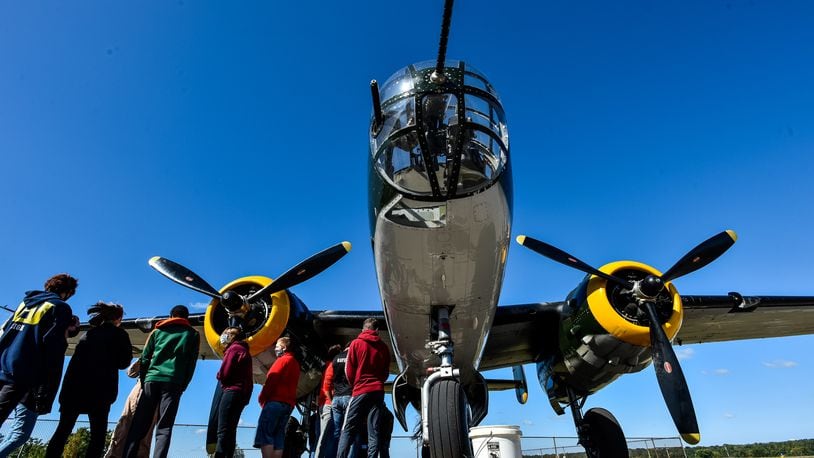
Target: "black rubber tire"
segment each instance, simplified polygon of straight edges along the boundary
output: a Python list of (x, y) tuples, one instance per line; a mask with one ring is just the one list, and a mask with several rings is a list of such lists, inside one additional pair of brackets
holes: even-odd
[(621, 427), (616, 419), (608, 410), (600, 408), (592, 408), (585, 413), (583, 417), (583, 424), (587, 427), (587, 431), (589, 442), (585, 448), (588, 458), (625, 458), (629, 457), (629, 453), (626, 440)]
[(466, 397), (461, 386), (457, 380), (451, 379), (445, 379), (436, 382), (430, 389), (428, 410), (429, 418), (429, 445), (431, 458), (468, 458), (473, 456), (469, 432), (467, 405)]

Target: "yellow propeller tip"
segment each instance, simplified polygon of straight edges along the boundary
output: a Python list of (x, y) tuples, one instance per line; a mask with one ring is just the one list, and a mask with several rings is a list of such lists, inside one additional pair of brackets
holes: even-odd
[(738, 237), (734, 230), (726, 230), (727, 234), (730, 236), (734, 243), (735, 242), (736, 242)]
[(153, 256), (148, 260), (148, 264), (151, 265), (155, 263), (159, 258), (160, 260), (160, 256)]
[(523, 245), (525, 241), (526, 237), (525, 235), (518, 235), (516, 238), (517, 243), (521, 245)]
[(344, 248), (347, 251), (345, 252), (350, 252), (352, 247), (352, 245), (351, 243), (347, 241), (344, 241), (341, 243)]
[(528, 393), (526, 392), (524, 392), (521, 397), (521, 404), (526, 404), (528, 399)]
[(691, 445), (699, 444), (700, 440), (700, 433), (683, 433), (685, 434), (681, 434), (682, 439), (687, 443)]

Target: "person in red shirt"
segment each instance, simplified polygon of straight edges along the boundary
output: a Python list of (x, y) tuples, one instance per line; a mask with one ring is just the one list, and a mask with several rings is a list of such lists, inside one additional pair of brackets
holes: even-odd
[(225, 349), (221, 366), (217, 374), (219, 392), (217, 398), (217, 403), (213, 403), (213, 414), (211, 419), (216, 425), (216, 443), (214, 453), (214, 458), (233, 457), (236, 442), (236, 435), (239, 419), (243, 410), (248, 403), (253, 389), (252, 358), (249, 352), (249, 346), (243, 339), (243, 333), (239, 327), (228, 327), (222, 332), (220, 340)]
[(276, 359), (267, 373), (267, 378), (260, 393), (258, 400), (262, 408), (258, 423), (254, 446), (261, 449), (262, 458), (282, 458), (285, 441), (285, 431), (288, 419), (296, 403), (297, 387), (301, 371), (299, 362), (294, 358), (291, 339), (287, 337), (282, 337), (276, 341), (275, 349)]
[(379, 418), (379, 410), (384, 409), (384, 384), (389, 374), (390, 352), (387, 346), (378, 336), (379, 322), (376, 318), (367, 318), (364, 323), (362, 333), (350, 344), (345, 365), (345, 373), (352, 388), (351, 399), (347, 408), (338, 447), (338, 458), (347, 458), (352, 445), (368, 423), (368, 457), (378, 457), (380, 453), (380, 441), (379, 428), (368, 421), (369, 417)]

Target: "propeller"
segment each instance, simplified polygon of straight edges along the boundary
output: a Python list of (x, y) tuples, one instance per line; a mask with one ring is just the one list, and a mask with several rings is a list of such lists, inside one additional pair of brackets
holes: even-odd
[(221, 294), (207, 282), (191, 270), (182, 265), (168, 259), (157, 256), (155, 256), (148, 260), (148, 264), (161, 274), (173, 281), (186, 287), (202, 293), (213, 298), (221, 299)]
[(666, 283), (695, 271), (707, 265), (719, 257), (736, 243), (737, 236), (733, 230), (726, 230), (704, 241), (692, 249), (680, 259), (661, 276), (651, 274), (639, 281), (633, 282), (602, 272), (571, 255), (557, 248), (527, 236), (521, 235), (516, 238), (518, 243), (548, 258), (586, 273), (598, 276), (631, 290), (640, 308), (648, 315), (653, 363), (661, 392), (678, 431), (687, 443), (696, 444), (701, 440), (695, 413), (688, 386), (677, 357), (659, 321), (653, 300), (664, 288)]
[(302, 261), (287, 271), (271, 283), (247, 298), (249, 302), (266, 294), (273, 294), (279, 291), (290, 288), (307, 280), (322, 272), (332, 265), (351, 250), (351, 242), (344, 241), (320, 252)]
[(695, 445), (700, 441), (700, 434), (691, 397), (687, 383), (677, 357), (661, 325), (654, 325), (658, 320), (654, 304), (648, 301), (643, 304), (650, 320), (651, 353), (658, 383), (664, 399), (675, 425), (685, 442)]
[(148, 264), (160, 273), (171, 280), (186, 287), (220, 300), (221, 304), (228, 310), (230, 317), (230, 326), (239, 324), (243, 314), (250, 309), (252, 304), (265, 295), (270, 295), (297, 285), (309, 279), (322, 272), (335, 263), (351, 250), (351, 242), (344, 241), (326, 249), (302, 261), (287, 271), (270, 284), (249, 296), (245, 297), (233, 291), (227, 291), (222, 295), (209, 284), (191, 270), (180, 264), (165, 258), (155, 256), (149, 260)]
[(589, 274), (592, 274), (613, 282), (630, 289), (634, 286), (632, 283), (615, 276), (605, 273), (593, 267), (571, 255), (551, 245), (528, 236), (520, 235), (515, 238), (519, 244), (532, 250), (548, 258), (565, 265)]

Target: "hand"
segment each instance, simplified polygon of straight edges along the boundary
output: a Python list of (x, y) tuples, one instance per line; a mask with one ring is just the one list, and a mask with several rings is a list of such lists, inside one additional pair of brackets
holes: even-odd
[(51, 409), (52, 399), (48, 391), (44, 386), (40, 386), (34, 390), (33, 394), (34, 404), (34, 410), (37, 414), (41, 415), (50, 412)]

